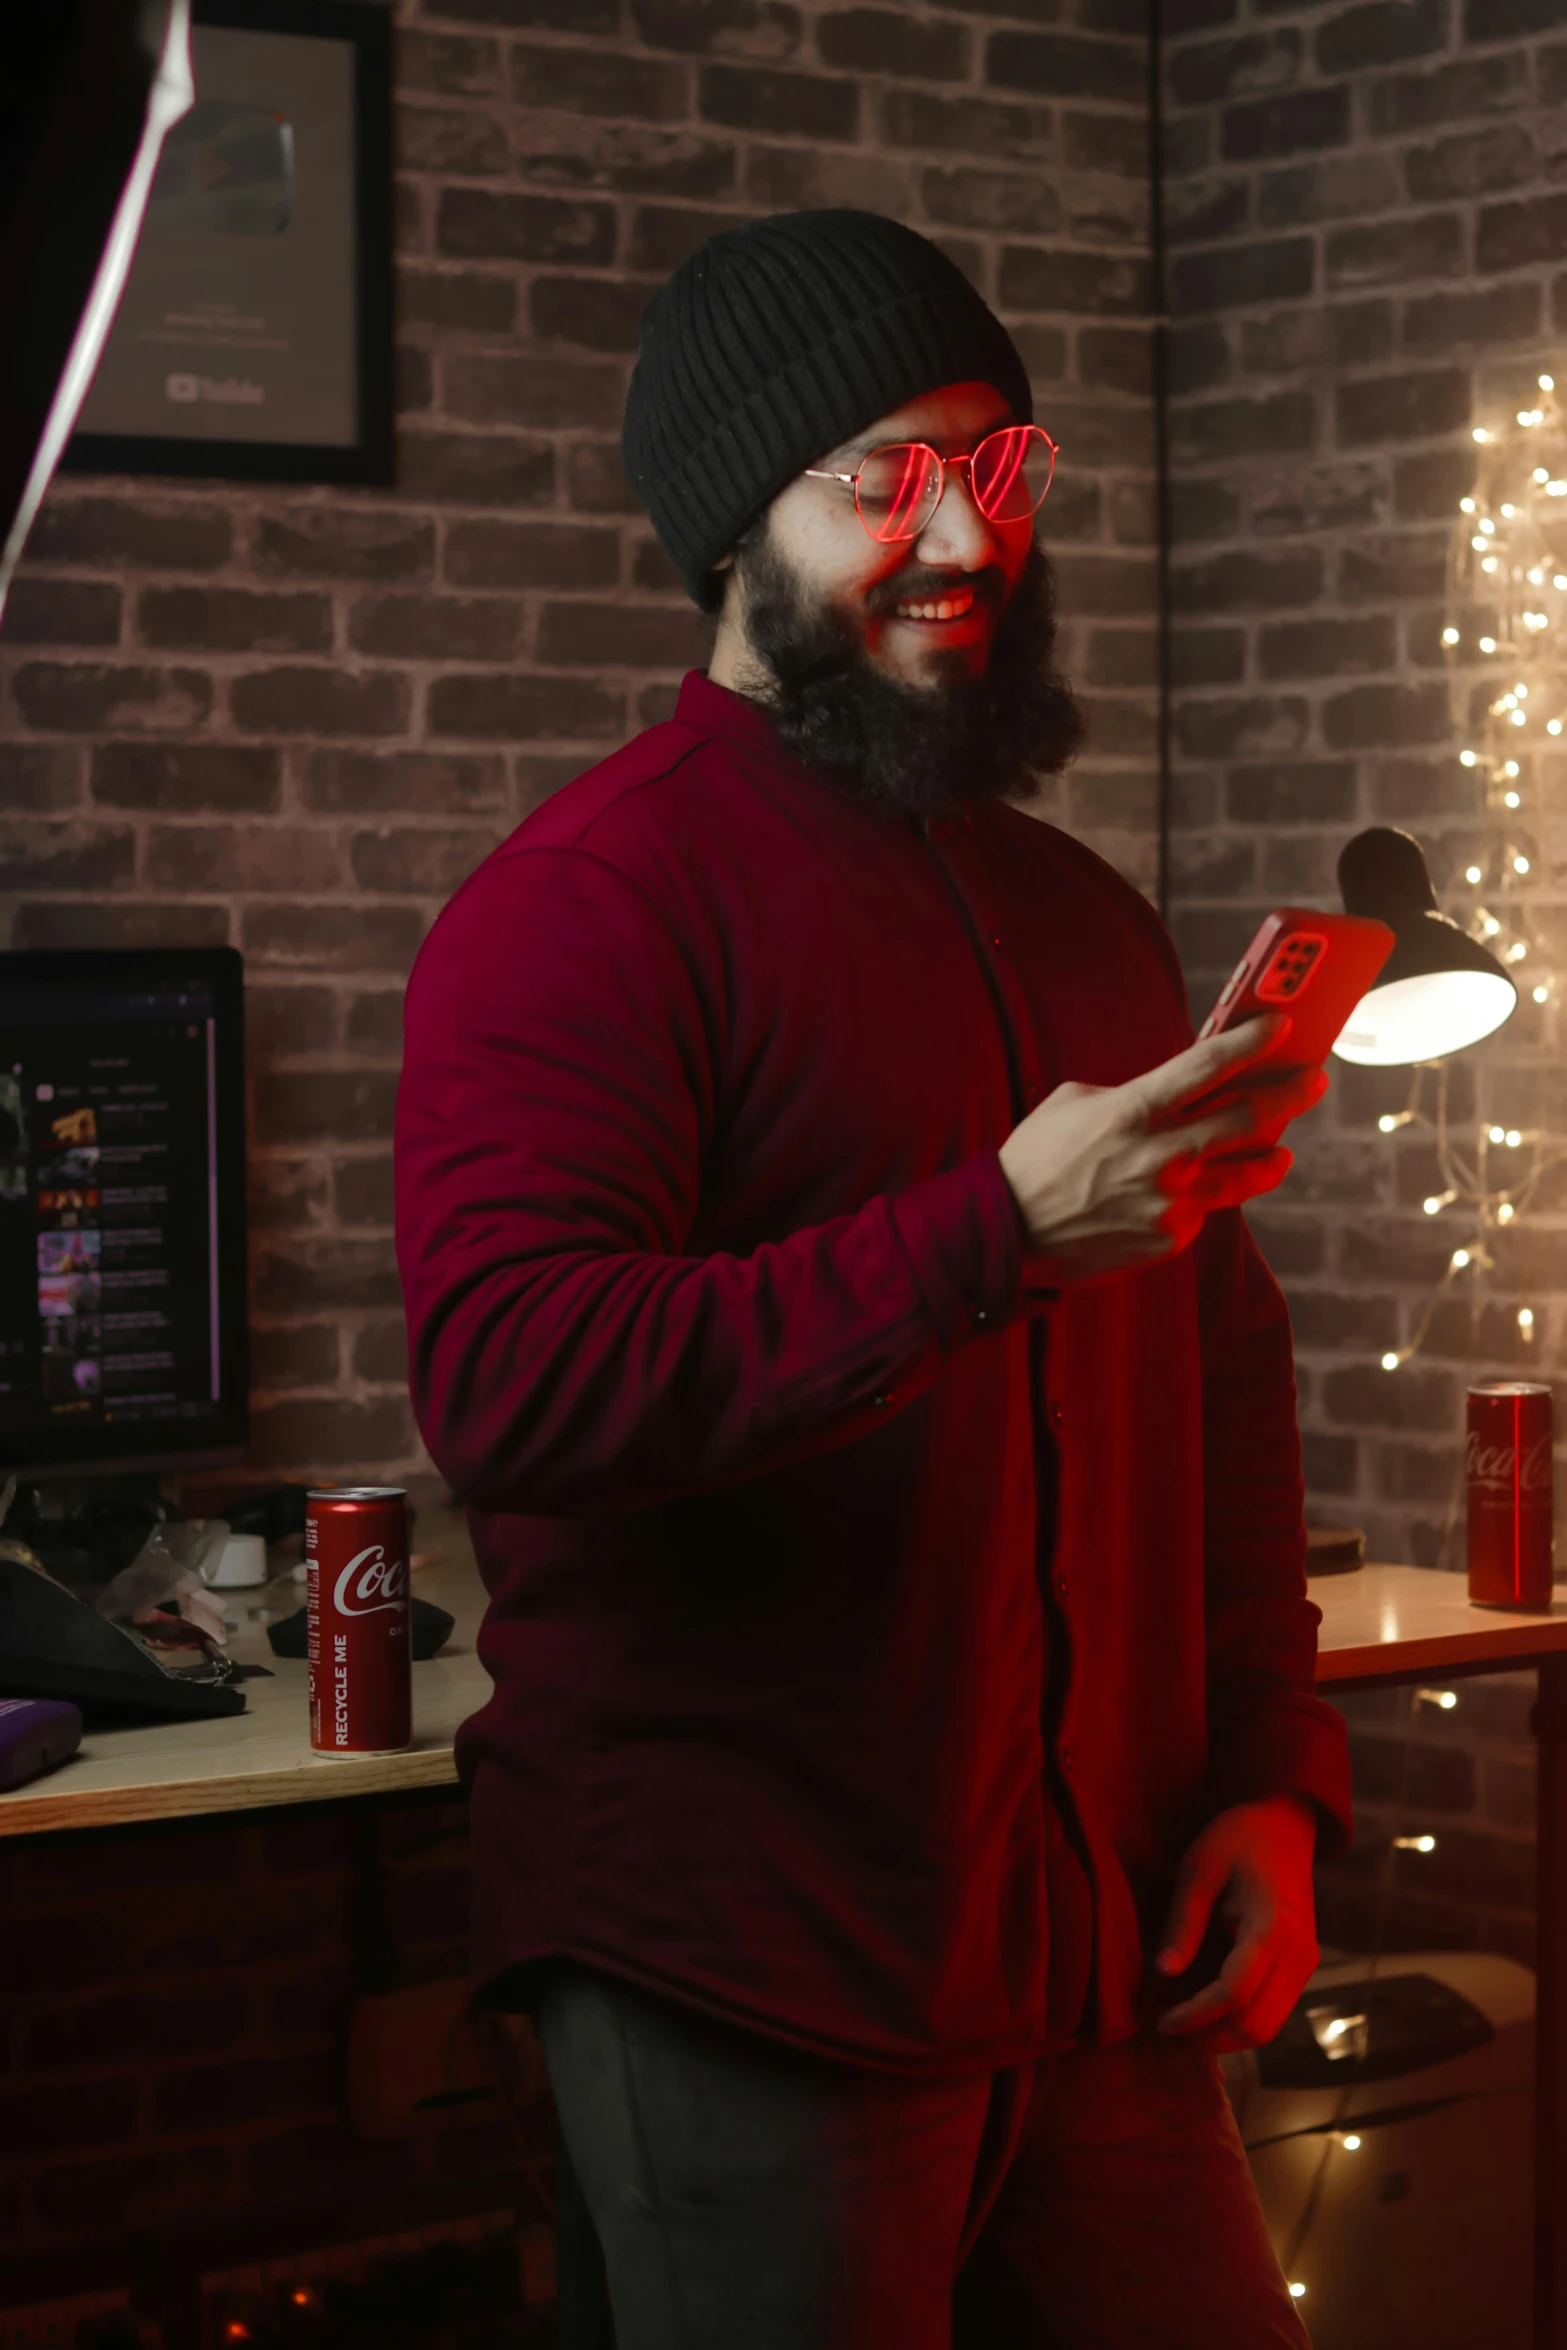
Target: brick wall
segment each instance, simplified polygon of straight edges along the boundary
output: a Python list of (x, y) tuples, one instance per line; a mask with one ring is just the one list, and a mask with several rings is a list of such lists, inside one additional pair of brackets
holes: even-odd
[[(1165, 69), (1173, 327), (1177, 806), (1173, 845), (1175, 926), (1197, 1000), (1206, 999), (1270, 901), (1337, 902), (1332, 869), (1343, 841), (1368, 822), (1405, 824), (1427, 844), (1439, 893), (1459, 879), (1480, 814), (1477, 789), (1457, 761), (1439, 643), (1446, 543), (1475, 462), (1471, 426), (1519, 406), (1567, 332), (1567, 252), (1559, 179), (1567, 143), (1567, 9), (1560, 0), (1365, 0), (1361, 5), (1277, 5), (1275, 0), (1173, 0)], [(1379, 1358), (1413, 1334), (1415, 1313), (1463, 1232), (1421, 1214), (1435, 1171), (1424, 1140), (1378, 1134), (1376, 1116), (1404, 1106), (1407, 1074), (1339, 1071), (1331, 1101), (1301, 1126), (1298, 1172), (1255, 1222), (1291, 1298), (1301, 1367), (1309, 1475), (1317, 1516), (1365, 1525), (1380, 1555), (1461, 1564), (1462, 1529), (1446, 1548), (1466, 1384), (1473, 1375), (1550, 1375), (1559, 1361), (1567, 1276), (1559, 1191), (1499, 1246), (1489, 1299), (1475, 1317), (1455, 1291), (1418, 1359), (1388, 1375)], [(1557, 1014), (1526, 1001), (1501, 1037), (1457, 1063), (1456, 1109), (1562, 1132)], [(1538, 1316), (1533, 1347), (1520, 1340), (1515, 1311), (1526, 1296)]]
[[(400, 1984), (463, 1975), (466, 1963), (466, 1825), (462, 1805), (440, 1802), (402, 1811), (307, 1813), (148, 1828), (108, 1836), (11, 1839), (0, 1851), (0, 1907), (9, 1920), (0, 1977), (0, 2307), (72, 2288), (133, 2284), (145, 2308), (173, 2315), (172, 2350), (193, 2344), (190, 2280), (206, 2269), (467, 2209), (513, 2205), (528, 2220), (543, 2217), (519, 2170), (512, 2137), (493, 2105), (417, 2137), (366, 2144), (349, 2134), (340, 2103), (342, 2028), (351, 1997), (366, 1983), (363, 1896), (369, 1885), (385, 1923), (374, 1953)], [(526, 2116), (538, 2165), (553, 2160), (553, 2119), (543, 2103)]]
[[(1171, 848), (1173, 920), (1197, 1004), (1206, 1002), (1269, 903), (1337, 903), (1333, 867), (1344, 840), (1372, 821), (1405, 825), (1426, 843), (1440, 894), (1457, 880), (1476, 830), (1478, 795), (1457, 761), (1439, 643), (1447, 536), (1473, 472), (1472, 426), (1522, 405), (1543, 366), (1560, 373), (1567, 307), (1561, 168), (1567, 149), (1567, 7), (1562, 0), (1369, 0), (1349, 6), (1270, 0), (1168, 0), (1164, 69), (1172, 377), (1175, 814)], [(1439, 1187), (1426, 1143), (1378, 1133), (1377, 1115), (1404, 1107), (1408, 1074), (1338, 1071), (1332, 1098), (1296, 1131), (1300, 1162), (1287, 1190), (1252, 1219), (1291, 1300), (1300, 1368), (1308, 1475), (1315, 1518), (1366, 1526), (1375, 1555), (1460, 1566), (1462, 1393), (1473, 1376), (1557, 1374), (1567, 1306), (1567, 1246), (1556, 1193), (1502, 1246), (1490, 1292), (1450, 1298), (1417, 1360), (1386, 1374), (1379, 1357), (1412, 1337), (1418, 1310), (1463, 1232), (1424, 1217), (1419, 1202)], [(1534, 1753), (1528, 1725), (1531, 1680), (1461, 1683), (1450, 1714), (1396, 1691), (1349, 1700), (1359, 1822), (1357, 1852), (1321, 1875), (1323, 1942), (1366, 1949), (1387, 1887), (1389, 1946), (1532, 1950)], [(1563, 1131), (1558, 1016), (1526, 1002), (1501, 1036), (1455, 1065), (1455, 1111)], [(1526, 1296), (1538, 1316), (1535, 1346), (1519, 1341), (1515, 1311)], [(1391, 1851), (1393, 1836), (1433, 1834), (1434, 1852)]]
[(707, 645), (624, 485), (618, 423), (644, 295), (711, 227), (770, 209), (851, 202), (905, 216), (943, 240), (1012, 323), (1066, 458), (1047, 517), (1069, 615), (1066, 654), (1093, 699), (1095, 748), (1049, 805), (1147, 884), (1154, 874), (1154, 587), (1144, 0), (1001, 0), (943, 8), (795, 6), (788, 0), (398, 0), (399, 464), (394, 493), (65, 478), (50, 492), (0, 642), (0, 944), (232, 941), (247, 957), (251, 1018), (257, 1470), (422, 1475), (402, 1383), (403, 1344), (390, 1237), (389, 1132), (398, 1065), (400, 986), (425, 927), (462, 876), (544, 795), (670, 707), (678, 676)]

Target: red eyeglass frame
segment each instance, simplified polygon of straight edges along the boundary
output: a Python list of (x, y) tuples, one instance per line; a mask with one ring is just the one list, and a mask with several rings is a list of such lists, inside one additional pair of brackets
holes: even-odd
[[(945, 457), (930, 444), (917, 441), (884, 443), (866, 452), (859, 469), (851, 473), (815, 468), (804, 468), (803, 478), (830, 480), (852, 488), (857, 518), (874, 544), (903, 544), (918, 538), (936, 517), (946, 491), (948, 467), (968, 467), (969, 488), (978, 512), (989, 522), (1000, 518), (987, 513), (973, 492), (973, 463), (989, 442), (1021, 430), (1037, 437), (1050, 451), (1050, 473), (1044, 488), (1027, 516), (1006, 518), (1020, 523), (1038, 513), (1051, 489), (1060, 449), (1046, 430), (1035, 423), (1022, 428), (1014, 424), (1001, 427), (983, 437), (972, 452)], [(911, 530), (882, 533), (872, 528), (860, 505), (860, 474), (874, 457), (891, 448), (922, 449), (935, 463), (939, 487), (933, 504)]]

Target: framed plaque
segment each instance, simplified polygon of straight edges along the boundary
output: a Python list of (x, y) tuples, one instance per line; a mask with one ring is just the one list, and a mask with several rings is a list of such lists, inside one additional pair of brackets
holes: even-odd
[(192, 42), (196, 103), (166, 138), (129, 280), (63, 464), (66, 470), (386, 484), (393, 481), (390, 22), (385, 8), (349, 0), (194, 0)]

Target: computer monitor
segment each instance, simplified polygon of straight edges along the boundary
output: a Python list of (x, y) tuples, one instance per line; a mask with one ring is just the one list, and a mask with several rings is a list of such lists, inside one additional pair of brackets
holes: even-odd
[(242, 959), (233, 949), (0, 953), (0, 1474), (31, 1478), (228, 1464), (242, 1458), (248, 1427)]

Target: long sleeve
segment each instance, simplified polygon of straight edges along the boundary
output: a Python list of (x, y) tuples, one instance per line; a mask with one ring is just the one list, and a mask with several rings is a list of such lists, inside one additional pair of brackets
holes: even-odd
[(693, 1252), (707, 1170), (726, 1121), (724, 960), (717, 941), (677, 938), (663, 913), (619, 867), (578, 847), (516, 848), (481, 869), (435, 927), (410, 982), (397, 1138), (397, 1246), (409, 1317), (413, 1400), (431, 1454), (460, 1497), (489, 1510), (574, 1515), (622, 1512), (759, 1473), (850, 1441), (929, 1385), (955, 1349), (1018, 1310), (1020, 1240), (1011, 1196), (993, 1151), (742, 1254)]
[(1204, 1479), (1208, 1697), (1212, 1784), (1221, 1805), (1292, 1792), (1314, 1802), (1322, 1822), (1321, 1851), (1341, 1850), (1352, 1834), (1347, 1738), (1341, 1715), (1313, 1691), (1319, 1612), (1306, 1596), (1303, 1497), (1288, 1309), (1239, 1213), (1211, 1217), (1197, 1245), (1203, 1345)]

